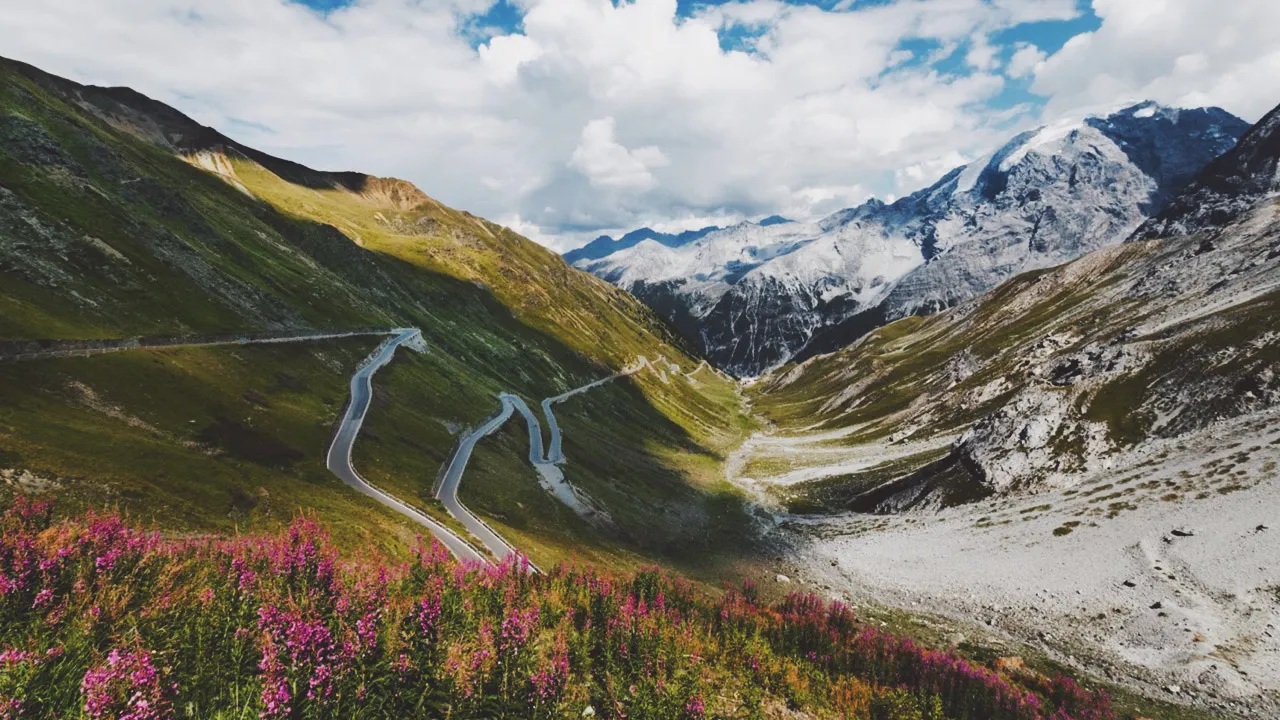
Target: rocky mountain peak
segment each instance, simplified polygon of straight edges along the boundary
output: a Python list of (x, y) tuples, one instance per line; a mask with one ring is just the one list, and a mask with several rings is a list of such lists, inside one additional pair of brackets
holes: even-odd
[(1241, 216), (1260, 201), (1280, 191), (1280, 107), (1276, 107), (1244, 134), (1234, 148), (1207, 164), (1204, 170), (1184, 192), (1134, 234), (1134, 239), (1150, 239), (1174, 235), (1182, 235), (1222, 228)]

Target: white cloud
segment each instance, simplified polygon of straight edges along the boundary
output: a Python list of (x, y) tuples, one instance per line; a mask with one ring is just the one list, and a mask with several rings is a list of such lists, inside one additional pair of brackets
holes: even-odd
[(612, 117), (591, 120), (582, 130), (580, 142), (570, 158), (569, 165), (583, 173), (592, 186), (619, 190), (646, 191), (659, 184), (649, 169), (668, 165), (669, 161), (659, 148), (652, 146), (645, 146), (632, 151), (617, 142), (615, 138), (616, 120)]
[(966, 54), (966, 62), (972, 67), (981, 71), (989, 71), (997, 69), (999, 65), (999, 49), (989, 43), (985, 37), (979, 36), (973, 40), (969, 50)]
[[(1073, 13), (1072, 0), (905, 0), (844, 13), (761, 0), (709, 7), (693, 18), (676, 19), (676, 0), (523, 0), (523, 32), (490, 37), (476, 49), (467, 38), (482, 36), (469, 14), (485, 11), (489, 1), (368, 0), (322, 15), (283, 0), (136, 0), (114, 3), (0, 0), (7, 30), (0, 37), (0, 52), (80, 81), (134, 86), (262, 149), (325, 168), (348, 168), (407, 178), (447, 203), (493, 218), (518, 218), (527, 232), (545, 238), (687, 217), (753, 218), (778, 211), (803, 217), (889, 188), (894, 169), (994, 141), (980, 104), (1001, 89), (1002, 78), (985, 70), (958, 79), (906, 61), (901, 40), (924, 36), (950, 48), (1021, 20)], [(755, 38), (755, 54), (721, 49), (719, 32), (746, 27)], [(886, 73), (890, 61), (905, 64)]]
[(1103, 21), (1098, 31), (1077, 36), (1035, 70), (1034, 91), (1051, 97), (1049, 111), (1110, 104), (1122, 99), (1152, 99), (1175, 105), (1219, 105), (1253, 122), (1280, 102), (1280, 45), (1277, 41), (1277, 30), (1280, 26), (1280, 3), (1265, 0), (1093, 0), (1094, 11)]
[[(285, 0), (138, 0), (99, 4), (76, 0), (0, 0), (0, 52), (80, 81), (132, 86), (233, 134), (246, 143), (308, 164), (405, 177), (448, 204), (507, 222), (542, 242), (559, 246), (613, 228), (714, 217), (724, 222), (776, 213), (804, 219), (877, 194), (901, 194), (931, 181), (957, 158), (981, 155), (1028, 121), (1025, 108), (998, 112), (985, 105), (1007, 82), (997, 69), (1009, 50), (991, 45), (1001, 30), (1024, 22), (1069, 19), (1078, 13), (1075, 0), (897, 0), (840, 13), (772, 0), (748, 0), (703, 8), (692, 18), (676, 18), (676, 0), (521, 0), (523, 31), (500, 36), (474, 22), (493, 0), (364, 0), (322, 16)], [(1240, 0), (1160, 0), (1170, 12), (1144, 17), (1157, 0), (1096, 0), (1103, 29), (1073, 41), (1041, 64), (1028, 48), (1014, 51), (1005, 75), (1035, 74), (1035, 89), (1051, 96), (1052, 112), (1149, 93), (1165, 101), (1214, 102), (1255, 116), (1276, 101), (1277, 48), (1265, 35), (1277, 22), (1275, 3)], [(939, 73), (928, 66), (963, 46), (971, 67), (961, 76)], [(938, 49), (913, 60), (903, 41), (927, 39)], [(723, 50), (721, 33), (737, 37), (750, 52)]]
[(936, 181), (948, 172), (967, 163), (970, 160), (954, 150), (938, 157), (914, 164), (906, 166), (895, 171), (898, 187), (916, 187), (930, 184)]
[(1005, 71), (1010, 78), (1024, 78), (1036, 71), (1037, 67), (1046, 59), (1047, 55), (1037, 47), (1028, 43), (1020, 43), (1015, 50), (1010, 59)]

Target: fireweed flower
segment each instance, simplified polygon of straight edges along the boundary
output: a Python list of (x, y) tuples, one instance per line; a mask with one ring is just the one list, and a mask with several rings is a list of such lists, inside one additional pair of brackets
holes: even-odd
[(112, 649), (106, 659), (106, 664), (89, 669), (82, 678), (81, 689), (84, 699), (84, 711), (90, 718), (110, 718), (114, 720), (157, 720), (172, 716), (171, 698), (177, 687), (164, 683), (148, 651), (122, 652), (118, 649)]
[[(627, 716), (705, 719), (709, 692), (734, 703), (730, 688), (755, 687), (770, 697), (799, 697), (819, 715), (866, 716), (873, 702), (906, 703), (907, 714), (999, 720), (1115, 720), (1106, 696), (1064, 678), (996, 673), (987, 667), (866, 626), (845, 606), (806, 594), (767, 604), (749, 586), (711, 598), (679, 579), (649, 570), (622, 579), (570, 564), (537, 576), (523, 571), (520, 560), (494, 567), (454, 561), (438, 543), (420, 543), (414, 560), (398, 567), (364, 560), (342, 562), (318, 523), (300, 518), (281, 534), (222, 540), (167, 540), (129, 528), (118, 517), (87, 515), (51, 526), (49, 517), (17, 503), (0, 516), (0, 626), (9, 628), (0, 649), (0, 720), (13, 715), (50, 716), (43, 696), (25, 694), (24, 687), (61, 682), (60, 647), (82, 647), (86, 628), (105, 641), (137, 636), (136, 645), (119, 646), (56, 693), (64, 697), (80, 692), (84, 717), (138, 720), (173, 716), (174, 706), (195, 703), (206, 714), (242, 715), (245, 707), (228, 708), (206, 670), (215, 663), (220, 678), (260, 690), (253, 702), (264, 720), (342, 716), (373, 706), (410, 716), (418, 709), (453, 707), (459, 716), (552, 718), (573, 702), (606, 688)], [(208, 657), (192, 658), (194, 636), (209, 638)], [(163, 608), (163, 614), (148, 620), (147, 608)], [(156, 662), (172, 656), (172, 672)]]

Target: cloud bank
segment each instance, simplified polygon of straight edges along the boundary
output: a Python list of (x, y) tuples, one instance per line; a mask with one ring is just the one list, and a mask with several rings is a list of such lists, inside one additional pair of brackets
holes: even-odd
[[(1030, 124), (1088, 107), (1147, 97), (1174, 104), (1217, 104), (1253, 120), (1280, 100), (1280, 48), (1271, 36), (1280, 24), (1280, 4), (1256, 0), (1093, 0), (1092, 9), (1073, 0), (903, 0), (822, 7), (761, 0), (680, 9), (675, 0), (518, 0), (514, 20), (496, 20), (489, 0), (363, 0), (323, 12), (286, 0), (133, 0), (110, 3), (1, 0), (0, 53), (82, 82), (133, 86), (250, 145), (316, 166), (405, 177), (443, 201), (507, 224), (561, 250), (599, 233), (649, 224), (669, 229), (775, 214), (808, 218), (862, 201), (907, 193)], [(1056, 38), (1093, 12), (1097, 29)]]

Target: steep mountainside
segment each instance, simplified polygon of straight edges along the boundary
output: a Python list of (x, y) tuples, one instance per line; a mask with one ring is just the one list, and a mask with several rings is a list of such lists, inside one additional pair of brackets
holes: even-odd
[[(430, 486), (460, 432), (498, 409), (501, 390), (537, 400), (598, 379), (647, 357), (658, 364), (564, 408), (566, 476), (592, 497), (626, 498), (609, 533), (598, 532), (539, 488), (516, 429), (510, 426), (472, 457), (477, 482), (462, 485), (462, 499), (544, 563), (574, 552), (628, 562), (639, 556), (707, 557), (695, 548), (738, 521), (736, 500), (707, 469), (739, 433), (732, 386), (711, 372), (686, 380), (675, 368), (696, 365), (648, 309), (620, 290), (567, 266), (556, 255), (505, 228), (442, 205), (404, 181), (314, 170), (252, 150), (128, 89), (84, 87), (7, 60), (0, 63), (0, 341), (363, 327), (421, 327), (429, 352), (403, 354), (377, 378), (377, 398), (355, 456), (364, 475), (435, 514)], [(276, 526), (301, 508), (315, 509), (344, 532), (343, 541), (389, 542), (414, 533), (324, 471), (323, 455), (353, 367), (378, 340), (357, 338), (318, 344), (127, 352), (110, 356), (0, 365), (0, 467), (6, 486), (39, 485), (86, 504), (108, 501), (176, 530)]]
[(1280, 191), (1280, 107), (1265, 117), (1241, 139), (1237, 146), (1213, 161), (1187, 190), (1156, 217), (1144, 224), (1135, 235), (1135, 239), (1148, 239), (1170, 235), (1191, 233), (1222, 228), (1238, 218), (1261, 200)]
[(953, 171), (932, 186), (888, 205), (874, 200), (814, 223), (774, 226), (737, 226), (675, 248), (645, 242), (596, 260), (579, 260), (576, 264), (631, 291), (664, 316), (721, 367), (740, 375), (757, 375), (794, 357), (802, 358), (845, 345), (871, 329), (907, 315), (933, 313), (980, 294), (1020, 272), (1059, 264), (1106, 245), (1121, 242), (1215, 157), (1233, 146), (1248, 125), (1219, 109), (1179, 110), (1144, 102), (1107, 116), (1057, 124), (1019, 135), (990, 156)]

